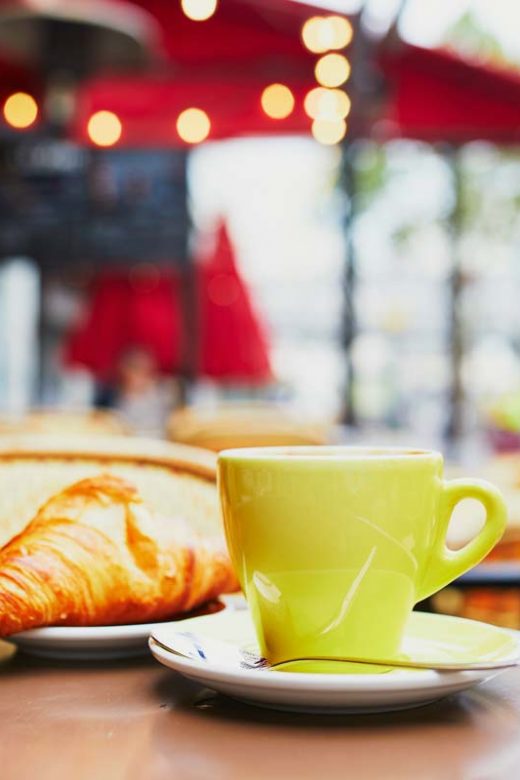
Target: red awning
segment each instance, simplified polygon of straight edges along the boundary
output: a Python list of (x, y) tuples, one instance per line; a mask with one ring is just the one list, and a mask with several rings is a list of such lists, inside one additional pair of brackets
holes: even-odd
[[(167, 60), (176, 67), (189, 66), (199, 70), (206, 66), (213, 70), (223, 71), (227, 64), (228, 76), (236, 72), (235, 67), (238, 61), (251, 64), (252, 72), (264, 70), (267, 61), (283, 60), (284, 64), (299, 69), (301, 63), (312, 68), (313, 57), (305, 50), (300, 37), (301, 26), (309, 16), (326, 13), (323, 8), (289, 2), (285, 0), (220, 0), (216, 13), (204, 22), (192, 21), (183, 12), (179, 0), (131, 0), (134, 4), (142, 8), (157, 21), (162, 31), (162, 52)], [(115, 8), (119, 0), (112, 0)]]
[[(114, 111), (122, 121), (124, 131), (119, 145), (133, 147), (160, 146), (177, 146), (182, 144), (175, 130), (175, 121), (180, 112), (191, 105), (207, 111), (212, 123), (210, 139), (220, 139), (239, 136), (299, 133), (310, 134), (311, 121), (303, 109), (303, 100), (308, 90), (316, 86), (312, 71), (303, 57), (300, 70), (293, 68), (287, 72), (281, 64), (275, 68), (259, 69), (237, 68), (235, 73), (223, 71), (217, 61), (210, 73), (198, 67), (179, 70), (176, 76), (102, 77), (85, 84), (81, 92), (74, 136), (83, 143), (89, 143), (85, 126), (91, 114), (102, 109)], [(351, 121), (357, 111), (361, 121), (352, 121), (352, 126), (363, 127), (362, 133), (380, 138), (402, 137), (432, 142), (441, 141), (461, 143), (473, 140), (487, 140), (503, 144), (514, 144), (520, 142), (520, 76), (515, 72), (466, 61), (448, 52), (401, 44), (396, 51), (382, 49), (376, 58), (384, 83), (384, 100), (374, 113), (374, 106), (354, 99)], [(292, 114), (284, 120), (271, 120), (261, 109), (260, 98), (263, 87), (277, 80), (289, 85), (295, 97), (296, 105)]]
[(284, 120), (271, 119), (262, 110), (260, 100), (262, 90), (271, 83), (271, 79), (228, 78), (221, 80), (212, 76), (198, 79), (190, 75), (184, 78), (123, 77), (101, 78), (86, 85), (81, 91), (73, 135), (80, 143), (89, 144), (87, 125), (89, 117), (97, 111), (108, 110), (116, 113), (122, 123), (122, 134), (117, 146), (130, 148), (171, 147), (184, 145), (176, 131), (176, 119), (185, 108), (196, 107), (205, 111), (211, 120), (210, 141), (247, 135), (261, 135), (310, 133), (310, 121), (303, 109), (303, 102), (306, 92), (314, 85), (309, 81), (300, 83), (279, 77), (292, 91), (296, 102), (295, 110)]
[[(301, 25), (311, 16), (327, 13), (323, 8), (284, 0), (220, 0), (216, 14), (204, 22), (191, 21), (182, 11), (180, 1), (165, 0), (97, 0), (105, 17), (111, 7), (115, 18), (133, 6), (147, 19), (155, 42), (151, 68), (144, 73), (100, 74), (82, 83), (78, 98), (78, 111), (70, 134), (78, 141), (89, 144), (85, 126), (91, 114), (102, 109), (114, 111), (122, 120), (123, 130), (119, 145), (129, 147), (167, 147), (183, 145), (175, 129), (176, 118), (182, 109), (194, 106), (206, 110), (212, 123), (210, 140), (244, 135), (294, 133), (310, 134), (310, 120), (302, 109), (305, 93), (315, 85), (314, 66), (318, 56), (307, 51), (301, 40)], [(470, 62), (446, 51), (424, 49), (399, 42), (385, 41), (378, 45), (359, 48), (368, 52), (369, 62), (353, 61), (353, 68), (365, 69), (361, 82), (379, 69), (383, 87), (383, 102), (373, 91), (354, 99), (350, 124), (353, 131), (382, 138), (401, 137), (458, 143), (478, 139), (510, 144), (520, 141), (520, 75), (512, 70), (500, 69), (481, 62)], [(294, 112), (283, 121), (267, 118), (259, 104), (263, 87), (278, 81), (288, 84), (297, 100)], [(18, 5), (41, 11), (46, 7), (43, 0), (19, 0)], [(87, 7), (86, 0), (67, 0), (66, 7)], [(13, 2), (0, 0), (0, 6), (11, 7)]]
[(448, 51), (426, 49), (400, 43), (390, 49), (382, 49), (379, 55), (379, 63), (385, 79), (388, 98), (381, 116), (372, 128), (378, 137), (403, 137), (424, 140), (429, 142), (444, 141), (456, 143), (478, 140), (487, 140), (501, 144), (514, 144), (520, 142), (520, 72), (467, 61)]
[[(220, 4), (214, 16), (202, 23), (187, 19), (179, 4), (163, 0), (138, 3), (155, 18), (163, 32), (161, 47), (162, 61), (146, 74), (100, 76), (86, 82), (80, 90), (77, 115), (73, 130), (74, 137), (82, 143), (90, 143), (86, 130), (88, 120), (92, 113), (101, 110), (114, 111), (122, 121), (123, 130), (119, 145), (129, 147), (182, 145), (174, 127), (180, 112), (189, 107), (202, 108), (211, 119), (211, 139), (255, 134), (304, 133), (310, 132), (310, 121), (303, 109), (303, 99), (307, 91), (315, 86), (314, 67), (317, 57), (306, 50), (301, 39), (301, 28), (307, 18), (324, 10), (286, 1), (262, 0), (226, 0)], [(291, 88), (296, 100), (295, 110), (284, 120), (272, 120), (263, 111), (260, 104), (261, 91), (273, 82), (282, 82)]]
[(0, 53), (0, 103), (3, 103), (8, 96), (14, 92), (23, 91), (32, 94), (35, 98), (39, 98), (42, 86), (40, 78), (36, 72), (22, 64), (15, 61), (7, 57), (4, 53)]

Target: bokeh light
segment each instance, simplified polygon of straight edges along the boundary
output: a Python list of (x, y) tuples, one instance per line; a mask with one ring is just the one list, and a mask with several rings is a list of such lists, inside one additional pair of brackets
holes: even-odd
[(204, 21), (212, 17), (217, 9), (218, 0), (181, 0), (181, 6), (184, 13), (189, 19), (196, 21)]
[(314, 53), (320, 53), (326, 51), (326, 47), (322, 48), (321, 32), (323, 19), (317, 16), (307, 19), (302, 28), (302, 39), (304, 44), (308, 50)]
[(198, 108), (193, 107), (184, 110), (178, 116), (176, 125), (178, 134), (182, 140), (187, 143), (194, 144), (200, 143), (208, 137), (211, 129), (211, 122), (206, 112)]
[(268, 116), (274, 119), (283, 119), (289, 116), (294, 109), (295, 101), (293, 94), (289, 88), (282, 84), (276, 83), (270, 85), (263, 90), (261, 98), (261, 104), (264, 111)]
[(315, 76), (319, 84), (326, 87), (338, 87), (348, 80), (351, 69), (350, 64), (345, 56), (337, 53), (329, 53), (320, 58), (317, 62), (315, 68)]
[(122, 125), (121, 121), (117, 115), (110, 111), (103, 110), (95, 113), (90, 117), (87, 127), (87, 132), (90, 139), (95, 145), (103, 147), (109, 147), (115, 145), (120, 139), (122, 132)]
[(349, 20), (344, 17), (335, 15), (326, 17), (312, 17), (305, 22), (302, 28), (302, 39), (307, 49), (314, 53), (323, 53), (327, 51), (341, 49), (345, 47), (351, 42), (353, 35), (353, 29)]
[(313, 119), (343, 119), (348, 116), (351, 108), (351, 102), (349, 96), (341, 90), (335, 89), (329, 89), (322, 87), (318, 87), (309, 91), (304, 100), (304, 109), (307, 115)]
[(347, 18), (335, 15), (327, 18), (325, 21), (327, 25), (327, 33), (332, 39), (332, 44), (328, 46), (328, 49), (341, 49), (347, 46), (351, 43), (353, 36), (353, 29), (351, 23)]
[(29, 94), (22, 92), (18, 92), (9, 96), (4, 104), (3, 112), (6, 122), (14, 128), (19, 129), (24, 129), (30, 127), (35, 121), (38, 115), (38, 106), (34, 98)]
[(322, 144), (327, 145), (333, 145), (339, 143), (345, 136), (347, 129), (347, 125), (344, 119), (331, 120), (325, 119), (315, 119), (312, 124), (312, 134), (315, 139)]

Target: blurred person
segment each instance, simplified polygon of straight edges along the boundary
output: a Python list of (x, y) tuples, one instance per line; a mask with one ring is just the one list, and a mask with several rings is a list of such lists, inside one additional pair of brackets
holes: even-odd
[(111, 407), (117, 410), (122, 420), (135, 434), (160, 436), (164, 433), (168, 416), (175, 405), (178, 396), (174, 381), (161, 376), (157, 361), (151, 350), (139, 345), (133, 345), (120, 354), (116, 369), (116, 379), (114, 385), (101, 387), (98, 393), (96, 406)]

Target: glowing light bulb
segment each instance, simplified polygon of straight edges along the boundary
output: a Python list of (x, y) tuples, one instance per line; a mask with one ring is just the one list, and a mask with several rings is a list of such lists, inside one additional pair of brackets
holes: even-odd
[(325, 119), (315, 119), (312, 124), (312, 134), (315, 139), (322, 144), (327, 145), (333, 145), (339, 143), (345, 136), (347, 129), (347, 125), (344, 119), (331, 120)]
[(9, 96), (6, 100), (3, 109), (4, 118), (8, 124), (17, 129), (24, 129), (30, 127), (35, 121), (38, 115), (38, 106), (34, 98), (29, 94), (22, 92), (18, 92)]
[(320, 17), (311, 17), (303, 25), (301, 33), (303, 42), (308, 50), (314, 53), (320, 53), (326, 51), (326, 48), (322, 48), (322, 27), (323, 19)]
[(351, 70), (350, 64), (346, 57), (337, 53), (330, 53), (321, 57), (317, 62), (315, 68), (315, 76), (319, 84), (326, 87), (338, 87), (348, 80)]
[(184, 110), (179, 114), (176, 124), (177, 132), (181, 139), (187, 143), (194, 144), (200, 143), (208, 137), (211, 129), (211, 122), (206, 112), (198, 108), (193, 107)]
[(314, 119), (343, 119), (349, 114), (351, 107), (351, 101), (347, 94), (341, 90), (335, 89), (327, 89), (323, 87), (318, 87), (309, 91), (304, 100), (304, 109), (307, 115)]
[(303, 42), (307, 49), (314, 53), (323, 53), (327, 51), (341, 49), (345, 47), (351, 42), (353, 35), (353, 29), (351, 24), (347, 18), (336, 15), (325, 17), (311, 17), (303, 25), (301, 34)]
[(109, 147), (115, 145), (120, 139), (122, 132), (122, 124), (118, 116), (114, 112), (103, 110), (95, 113), (90, 117), (87, 127), (87, 132), (90, 139), (95, 145), (103, 147)]
[(327, 33), (331, 39), (331, 45), (328, 46), (328, 49), (341, 49), (347, 46), (351, 43), (353, 36), (353, 29), (351, 23), (347, 18), (335, 15), (334, 16), (330, 16), (325, 20), (327, 24)]
[(194, 21), (204, 21), (210, 18), (217, 11), (218, 0), (181, 0), (181, 6), (184, 13), (188, 18)]
[(262, 93), (261, 100), (261, 104), (264, 111), (268, 116), (274, 119), (283, 119), (289, 116), (294, 109), (295, 101), (293, 94), (289, 88), (282, 84), (275, 83), (265, 88)]

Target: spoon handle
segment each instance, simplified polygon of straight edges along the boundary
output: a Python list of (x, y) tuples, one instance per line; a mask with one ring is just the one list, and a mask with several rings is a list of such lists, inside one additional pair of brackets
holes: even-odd
[[(474, 671), (513, 667), (519, 665), (520, 659), (516, 658), (501, 659), (487, 662), (434, 662), (399, 659), (372, 659), (349, 657), (316, 656), (311, 658), (307, 657), (294, 658), (270, 664), (266, 661), (265, 668), (277, 668), (293, 662), (306, 661), (333, 661), (358, 664), (413, 669), (425, 669), (435, 671)], [(260, 663), (250, 665), (258, 668)]]
[(212, 638), (199, 636), (187, 631), (174, 633), (167, 645), (152, 633), (153, 640), (170, 652), (202, 662), (224, 665), (235, 668), (263, 670), (276, 669), (294, 662), (328, 661), (408, 669), (423, 669), (437, 671), (477, 671), (510, 668), (520, 664), (520, 654), (511, 654), (505, 658), (487, 661), (465, 662), (438, 661), (379, 658), (373, 659), (354, 657), (334, 657), (323, 655), (308, 657), (289, 658), (272, 664), (252, 649), (237, 646), (231, 643)]

